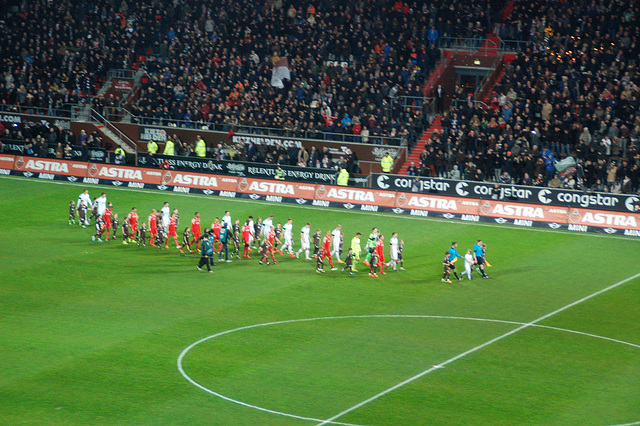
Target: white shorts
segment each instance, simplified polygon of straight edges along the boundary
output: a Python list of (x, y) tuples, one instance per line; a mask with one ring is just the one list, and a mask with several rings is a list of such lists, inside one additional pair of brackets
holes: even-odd
[(390, 250), (390, 254), (391, 260), (396, 261), (398, 260), (398, 253), (397, 249), (391, 248)]
[(310, 248), (310, 242), (309, 240), (301, 239), (301, 249), (305, 250), (309, 250)]

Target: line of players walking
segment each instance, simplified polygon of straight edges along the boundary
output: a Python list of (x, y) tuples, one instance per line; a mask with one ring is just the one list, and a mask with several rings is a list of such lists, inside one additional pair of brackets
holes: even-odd
[[(453, 273), (455, 277), (460, 282), (465, 274), (470, 281), (472, 277), (473, 266), (481, 274), (484, 279), (490, 278), (485, 272), (485, 266), (492, 266), (486, 259), (486, 246), (481, 239), (478, 239), (472, 250), (468, 249), (464, 257), (458, 253), (457, 249), (458, 243), (454, 241), (449, 249), (445, 253), (442, 264), (444, 269), (443, 275), (441, 281), (447, 283), (451, 283), (450, 274)], [(464, 260), (464, 272), (461, 272), (459, 277), (455, 264), (459, 258)]]
[[(190, 223), (183, 231), (181, 245), (178, 240), (179, 209), (171, 209), (166, 201), (160, 211), (153, 208), (146, 221), (140, 221), (136, 206), (129, 212), (122, 225), (122, 244), (135, 244), (144, 247), (148, 244), (159, 249), (169, 247), (169, 242), (172, 238), (178, 251), (191, 253), (198, 252), (201, 256), (197, 269), (202, 271), (205, 266), (210, 273), (216, 256), (218, 261), (231, 262), (233, 257), (251, 259), (250, 253), (257, 249), (260, 265), (277, 265), (276, 254), (299, 258), (304, 252), (305, 260), (316, 260), (316, 272), (325, 273), (324, 265), (327, 260), (332, 271), (340, 269), (333, 262), (341, 265), (341, 271), (354, 275), (364, 253), (363, 264), (369, 268), (368, 276), (378, 278), (378, 272), (385, 274), (385, 267), (390, 268), (395, 272), (404, 270), (402, 253), (404, 244), (394, 231), (389, 241), (390, 260), (385, 263), (384, 246), (384, 237), (377, 228), (373, 228), (362, 251), (360, 231), (354, 236), (343, 260), (344, 235), (340, 224), (333, 230), (327, 230), (323, 238), (320, 228), (311, 236), (311, 224), (307, 222), (300, 230), (300, 248), (294, 252), (293, 223), (291, 217), (283, 224), (274, 222), (274, 215), (269, 215), (266, 219), (250, 217), (241, 225), (239, 219), (232, 220), (230, 212), (226, 211), (222, 219), (216, 217), (210, 228), (201, 231), (200, 213), (196, 212)], [(85, 228), (94, 221), (95, 232), (91, 240), (99, 242), (116, 240), (120, 227), (118, 214), (113, 211), (113, 206), (104, 193), (92, 200), (87, 189), (79, 195), (77, 202), (71, 201), (69, 207), (69, 224), (75, 224), (77, 217), (79, 225)]]

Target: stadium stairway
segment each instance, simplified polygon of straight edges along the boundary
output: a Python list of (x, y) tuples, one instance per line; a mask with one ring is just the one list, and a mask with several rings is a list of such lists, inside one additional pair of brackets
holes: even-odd
[(420, 154), (435, 131), (442, 132), (441, 121), (441, 115), (436, 115), (432, 122), (430, 126), (423, 134), (413, 149), (407, 160), (403, 165), (398, 173), (401, 175), (407, 175), (407, 171), (411, 163), (414, 162), (418, 167), (419, 163)]

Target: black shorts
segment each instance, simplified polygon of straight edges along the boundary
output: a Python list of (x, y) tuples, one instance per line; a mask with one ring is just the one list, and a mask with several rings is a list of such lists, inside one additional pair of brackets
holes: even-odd
[(477, 264), (478, 266), (483, 265), (486, 263), (484, 257), (476, 256), (477, 262)]

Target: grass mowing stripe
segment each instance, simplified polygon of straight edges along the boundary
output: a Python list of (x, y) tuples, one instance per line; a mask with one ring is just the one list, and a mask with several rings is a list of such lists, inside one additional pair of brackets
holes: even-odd
[(535, 325), (539, 322), (549, 318), (575, 306), (625, 284), (634, 279), (640, 277), (640, 273), (636, 274), (571, 303), (538, 318), (515, 329), (499, 336), (473, 348), (430, 368), (391, 387), (359, 403), (319, 423), (315, 426), (323, 426), (330, 423), (339, 418), (391, 392), (432, 372), (486, 347), (518, 332)]

